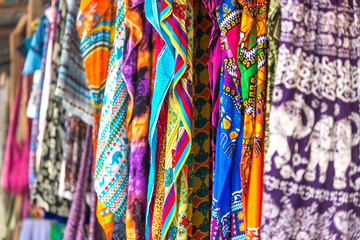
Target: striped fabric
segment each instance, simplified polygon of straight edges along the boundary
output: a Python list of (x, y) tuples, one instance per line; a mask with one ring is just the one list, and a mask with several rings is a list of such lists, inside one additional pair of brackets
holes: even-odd
[(63, 40), (58, 80), (55, 94), (62, 98), (63, 107), (71, 114), (80, 118), (87, 124), (92, 125), (93, 123), (93, 115), (91, 103), (90, 89), (85, 75), (84, 66), (80, 50), (80, 41), (76, 26), (76, 19), (79, 8), (80, 0), (67, 0), (68, 10), (66, 18), (65, 32)]
[(174, 142), (177, 142), (175, 150), (175, 154), (172, 161), (167, 158), (165, 164), (165, 180), (164, 203), (162, 222), (162, 239), (167, 239), (167, 235), (176, 213), (176, 193), (177, 189), (176, 182), (179, 175), (190, 153), (192, 141), (192, 116), (193, 112), (192, 95), (192, 43), (188, 45), (188, 37), (192, 38), (193, 32), (193, 28), (188, 32), (188, 17), (192, 17), (192, 14), (188, 16), (189, 9), (185, 0), (180, 0), (172, 2), (164, 1), (161, 7), (161, 25), (168, 34), (175, 49), (175, 66), (174, 79), (172, 87), (173, 95), (170, 95), (170, 103), (172, 96), (176, 107), (169, 105), (169, 115), (178, 115), (180, 120), (173, 130), (177, 135), (170, 134), (171, 138), (169, 139), (167, 153), (174, 146)]
[[(157, 181), (155, 171), (157, 151), (157, 146), (162, 143), (157, 142), (158, 135), (164, 135), (165, 141), (166, 143), (166, 131), (164, 133), (157, 129), (157, 125), (161, 109), (166, 95), (172, 83), (175, 66), (175, 55), (174, 48), (168, 35), (162, 26), (160, 17), (161, 13), (161, 7), (160, 9), (161, 1), (159, 0), (145, 0), (145, 13), (147, 18), (157, 31), (156, 42), (156, 53), (155, 58), (156, 62), (155, 79), (151, 108), (150, 124), (149, 129), (149, 140), (151, 151), (151, 157), (148, 188), (146, 222), (146, 235), (147, 239), (151, 239), (150, 228), (150, 224), (152, 217), (150, 216), (151, 206), (153, 204), (155, 191), (155, 181)], [(161, 218), (162, 213), (154, 212), (156, 219)], [(158, 226), (151, 227), (154, 229), (160, 229), (161, 234), (161, 220)], [(159, 206), (157, 206), (156, 210), (160, 211)]]
[[(79, 9), (79, 11), (76, 23), (80, 39), (80, 48), (83, 58), (86, 77), (90, 88), (94, 116), (93, 131), (94, 157), (96, 155), (96, 148), (98, 140), (98, 133), (102, 108), (105, 84), (109, 60), (111, 54), (115, 32), (116, 5), (116, 1), (86, 0), (82, 0)], [(108, 239), (110, 240), (114, 221), (114, 214), (102, 204), (98, 200), (97, 211), (97, 216), (101, 226), (102, 226)]]

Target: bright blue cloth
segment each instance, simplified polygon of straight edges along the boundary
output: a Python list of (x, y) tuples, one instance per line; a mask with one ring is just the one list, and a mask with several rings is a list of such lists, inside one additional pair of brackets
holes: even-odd
[(157, 62), (154, 88), (152, 100), (150, 121), (149, 130), (149, 140), (151, 151), (151, 159), (149, 175), (147, 199), (146, 228), (145, 234), (147, 239), (149, 238), (150, 222), (150, 204), (154, 192), (155, 176), (156, 155), (157, 141), (157, 123), (160, 111), (165, 97), (172, 82), (174, 74), (175, 66), (174, 48), (168, 35), (160, 24), (160, 2), (157, 0), (145, 0), (145, 14), (148, 20), (154, 27), (165, 43), (159, 54), (157, 59), (154, 61)]
[(233, 80), (235, 76), (231, 76), (229, 72), (234, 73), (230, 67), (226, 66), (224, 59), (226, 59), (225, 51), (223, 51), (222, 70), (220, 77), (220, 100), (219, 123), (217, 134), (215, 158), (213, 202), (212, 201), (211, 239), (242, 239), (246, 239), (244, 229), (240, 229), (241, 223), (243, 223), (243, 218), (239, 218), (242, 211), (242, 194), (240, 168), (240, 162), (242, 154), (242, 141), (244, 125), (241, 103), (237, 101), (238, 90)]
[(44, 22), (46, 18), (45, 16), (41, 16), (40, 22), (34, 35), (32, 38), (30, 48), (28, 52), (26, 57), (22, 74), (25, 75), (29, 74), (41, 68), (42, 53), (43, 49), (42, 49), (44, 44), (46, 32), (45, 31), (46, 27), (46, 23)]

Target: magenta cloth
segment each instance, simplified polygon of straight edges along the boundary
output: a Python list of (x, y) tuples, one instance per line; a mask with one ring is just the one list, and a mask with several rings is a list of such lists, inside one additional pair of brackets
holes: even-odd
[(22, 95), (25, 94), (27, 99), (29, 98), (29, 92), (24, 92), (25, 85), (29, 86), (29, 76), (25, 76), (20, 78), (19, 85), (17, 91), (9, 128), (4, 159), (2, 182), (4, 188), (8, 191), (13, 194), (22, 194), (28, 192), (28, 183), (29, 161), (30, 144), (31, 126), (31, 119), (27, 118), (27, 125), (25, 141), (20, 143), (16, 138), (16, 132), (19, 122), (20, 118), (21, 102)]

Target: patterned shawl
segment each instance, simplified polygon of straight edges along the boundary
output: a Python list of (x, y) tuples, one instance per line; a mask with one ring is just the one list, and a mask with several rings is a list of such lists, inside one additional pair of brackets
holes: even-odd
[[(49, 37), (50, 24), (48, 20), (45, 15), (41, 18), (40, 23), (41, 25), (38, 26), (37, 31), (41, 31), (42, 28), (44, 28), (45, 33), (43, 45), (41, 47), (41, 67), (40, 69), (41, 73), (40, 80), (38, 84), (37, 89), (35, 100), (35, 105), (36, 107), (35, 112), (36, 112), (32, 122), (31, 131), (30, 147), (29, 162), (29, 185), (30, 195), (32, 198), (32, 192), (35, 184), (36, 178), (36, 162), (37, 140), (39, 128), (39, 117), (42, 92), (43, 84), (44, 82), (45, 64), (47, 48)], [(34, 37), (38, 36), (35, 33)], [(46, 10), (49, 11), (49, 9)]]
[[(193, 37), (192, 2), (187, 5), (186, 1), (179, 0), (174, 2), (164, 2), (164, 15), (162, 19), (161, 25), (169, 35), (171, 42), (175, 49), (175, 67), (174, 78), (169, 97), (169, 104), (167, 138), (167, 144), (165, 166), (165, 184), (162, 223), (162, 239), (166, 238), (171, 224), (173, 224), (172, 230), (169, 233), (178, 235), (178, 231), (187, 232), (187, 223), (181, 225), (181, 221), (176, 220), (172, 223), (179, 209), (178, 216), (179, 217), (186, 213), (185, 209), (186, 201), (181, 201), (181, 197), (178, 192), (177, 181), (181, 171), (181, 178), (180, 188), (184, 188), (184, 184), (187, 184), (186, 173), (182, 169), (190, 153), (192, 138), (192, 116), (193, 112), (192, 99), (192, 61), (193, 45), (192, 41)], [(187, 195), (187, 191), (183, 190), (181, 192)], [(183, 217), (187, 220), (188, 216)], [(186, 236), (186, 234), (178, 237)]]
[[(105, 1), (97, 0), (93, 1), (89, 0), (82, 0), (80, 6), (76, 24), (80, 39), (80, 49), (83, 57), (85, 73), (90, 89), (92, 101), (94, 119), (93, 128), (93, 136), (94, 156), (96, 156), (96, 150), (98, 139), (98, 133), (102, 108), (105, 84), (107, 76), (108, 65), (112, 50), (115, 32), (116, 6), (116, 0)], [(113, 226), (113, 220), (114, 216), (111, 211), (98, 201), (97, 212), (97, 216), (101, 225), (105, 231), (108, 240), (110, 239)]]
[[(155, 184), (156, 175), (155, 172), (157, 151), (157, 146), (162, 145), (162, 141), (157, 141), (159, 135), (163, 135), (163, 133), (158, 131), (157, 125), (160, 112), (165, 96), (169, 89), (172, 82), (175, 69), (175, 59), (174, 48), (169, 37), (162, 24), (162, 20), (167, 14), (168, 9), (160, 8), (161, 1), (157, 0), (145, 0), (145, 13), (148, 20), (154, 27), (157, 32), (156, 36), (155, 59), (156, 64), (155, 71), (155, 79), (151, 107), (152, 111), (151, 112), (149, 130), (149, 140), (151, 151), (151, 158), (149, 174), (148, 193), (147, 200), (148, 204), (147, 208), (146, 227), (146, 237), (153, 237), (149, 235), (150, 227), (150, 222), (152, 218), (150, 215), (150, 206), (154, 204)], [(160, 218), (158, 215), (160, 208), (157, 203), (156, 219)], [(154, 229), (161, 228), (161, 221), (159, 225), (155, 224)], [(156, 198), (158, 203), (160, 201)], [(165, 140), (166, 142), (166, 135)]]
[(208, 69), (207, 64), (209, 60), (208, 48), (212, 24), (204, 3), (200, 0), (196, 0), (194, 3), (194, 66), (193, 76), (194, 80), (194, 112), (193, 116), (194, 132), (193, 152), (194, 152), (194, 170), (193, 178), (189, 180), (189, 186), (193, 181), (193, 202), (192, 230), (189, 236), (192, 239), (199, 240), (209, 238), (211, 205), (212, 188), (211, 186), (213, 173), (212, 169), (211, 142), (211, 95)]
[(242, 1), (243, 11), (241, 22), (241, 28), (240, 43), (238, 55), (238, 62), (241, 73), (241, 84), (244, 112), (244, 126), (243, 147), (241, 163), (241, 171), (243, 203), (244, 213), (245, 211), (246, 234), (248, 239), (258, 239), (259, 235), (263, 182), (264, 142), (265, 109), (266, 103), (266, 51), (267, 47), (266, 26), (268, 1), (264, 0), (253, 1), (249, 0), (247, 1)]
[(220, 100), (219, 104), (220, 108), (216, 145), (214, 175), (214, 192), (212, 206), (211, 232), (209, 237), (217, 239), (245, 239), (245, 231), (242, 200), (242, 193), (240, 173), (240, 160), (242, 156), (243, 114), (241, 93), (240, 90), (240, 74), (236, 62), (236, 58), (238, 50), (240, 31), (241, 8), (237, 2), (226, 0), (218, 3), (216, 10), (217, 19), (221, 32), (222, 53), (221, 60), (221, 72), (219, 78), (221, 87), (219, 91)]
[(39, 170), (36, 177), (36, 182), (33, 194), (33, 200), (35, 204), (42, 207), (47, 211), (56, 214), (60, 216), (67, 217), (69, 213), (71, 202), (58, 196), (58, 192), (61, 168), (61, 163), (63, 159), (63, 150), (65, 139), (65, 123), (66, 115), (62, 105), (61, 99), (55, 95), (55, 91), (57, 83), (60, 60), (61, 47), (64, 34), (65, 25), (64, 16), (66, 16), (67, 8), (65, 0), (60, 0), (58, 4), (58, 13), (59, 21), (56, 28), (53, 53), (52, 58), (52, 66), (51, 77), (46, 115), (46, 123), (44, 127), (44, 133), (42, 141), (42, 148), (37, 150), (41, 152)]
[(359, 203), (360, 175), (359, 169), (360, 161), (359, 151), (360, 147), (360, 39), (359, 29), (360, 9), (359, 1), (350, 0), (342, 1), (306, 1), (281, 0), (281, 31), (277, 65), (270, 117), (270, 131), (269, 148), (267, 152), (264, 179), (264, 193), (261, 232), (261, 239), (360, 239), (360, 207)]
[(65, 30), (62, 47), (59, 74), (55, 95), (62, 98), (62, 103), (67, 112), (81, 118), (86, 124), (93, 125), (93, 116), (89, 86), (85, 75), (84, 66), (80, 49), (80, 42), (79, 35), (76, 28), (76, 18), (79, 10), (80, 0), (66, 0), (68, 7), (68, 11), (66, 16), (66, 20)]
[(122, 220), (125, 220), (128, 180), (128, 162), (129, 148), (126, 130), (126, 110), (128, 102), (128, 94), (125, 82), (121, 74), (122, 59), (122, 54), (124, 43), (125, 32), (124, 25), (124, 0), (117, 0), (116, 33), (114, 43), (114, 49), (111, 55), (109, 64), (108, 75), (106, 82), (106, 86), (103, 104), (102, 113), (99, 131), (99, 137), (97, 151), (95, 178), (95, 187), (99, 200)]
[(153, 58), (154, 41), (153, 28), (150, 23), (146, 20), (144, 12), (144, 4), (143, 0), (125, 0), (125, 38), (122, 73), (130, 96), (127, 112), (127, 121), (128, 127), (127, 131), (130, 147), (130, 157), (129, 178), (128, 197), (126, 219), (126, 231), (127, 239), (145, 239), (145, 226), (147, 199), (148, 176), (150, 159), (150, 153), (148, 135), (149, 131), (150, 109), (150, 103), (154, 65)]

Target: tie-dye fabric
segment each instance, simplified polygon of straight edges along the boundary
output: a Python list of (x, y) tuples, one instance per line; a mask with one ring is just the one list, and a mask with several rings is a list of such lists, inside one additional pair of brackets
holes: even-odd
[(264, 179), (264, 190), (261, 231), (261, 239), (360, 239), (360, 207), (359, 203), (360, 175), (359, 169), (360, 161), (359, 151), (360, 147), (360, 41), (359, 29), (360, 9), (359, 1), (350, 0), (342, 1), (328, 1), (280, 0), (281, 20), (281, 31), (277, 65), (270, 117), (270, 132), (269, 147), (267, 152)]
[[(97, 1), (86, 0), (82, 0), (79, 9), (79, 11), (76, 23), (80, 39), (80, 48), (83, 58), (86, 77), (89, 85), (92, 102), (94, 119), (93, 126), (93, 136), (94, 156), (96, 156), (96, 150), (98, 139), (98, 133), (102, 108), (105, 84), (107, 76), (108, 65), (112, 50), (115, 33), (115, 24), (117, 4), (116, 0), (105, 1), (95, 0)], [(100, 224), (103, 228), (108, 239), (110, 239), (112, 231), (114, 214), (105, 206), (98, 201), (97, 210), (97, 214)]]
[(58, 80), (55, 95), (62, 98), (62, 103), (67, 112), (82, 119), (86, 124), (93, 125), (93, 115), (91, 103), (90, 89), (86, 79), (80, 48), (80, 42), (79, 35), (76, 28), (76, 18), (79, 10), (80, 0), (66, 0), (68, 6), (68, 10), (66, 18), (65, 32), (63, 40)]
[(208, 48), (212, 24), (204, 3), (200, 0), (194, 1), (194, 70), (193, 74), (194, 82), (194, 112), (193, 116), (194, 126), (194, 141), (193, 145), (194, 159), (193, 192), (193, 205), (192, 228), (191, 239), (200, 240), (209, 239), (212, 186), (212, 168), (211, 143), (211, 94), (208, 69), (207, 64), (209, 60)]
[(99, 131), (99, 135), (95, 173), (95, 187), (99, 200), (115, 214), (125, 222), (126, 205), (127, 199), (128, 175), (128, 164), (129, 147), (126, 130), (126, 112), (128, 101), (128, 94), (125, 82), (121, 74), (122, 56), (125, 35), (124, 28), (124, 0), (117, 0), (117, 6), (116, 29), (116, 34), (114, 42), (114, 49), (110, 59), (107, 79)]
[(241, 174), (243, 194), (243, 203), (245, 215), (246, 231), (247, 239), (258, 239), (259, 237), (263, 186), (264, 142), (265, 115), (266, 99), (266, 88), (267, 84), (266, 77), (266, 51), (267, 47), (266, 26), (268, 7), (269, 2), (265, 0), (259, 0), (257, 1), (244, 1), (240, 3), (243, 5), (243, 12), (241, 20), (241, 30), (239, 51), (238, 55), (239, 65), (241, 72), (241, 85), (244, 109), (244, 125), (243, 148), (241, 163)]
[(125, 0), (125, 38), (122, 73), (130, 96), (127, 113), (127, 122), (128, 126), (127, 131), (130, 147), (130, 157), (129, 178), (128, 197), (126, 219), (126, 233), (127, 239), (145, 239), (145, 226), (147, 199), (147, 194), (148, 178), (150, 159), (150, 153), (148, 135), (149, 131), (150, 111), (150, 104), (154, 65), (153, 59), (155, 46), (155, 34), (153, 34), (153, 28), (145, 17), (144, 4), (144, 0)]

